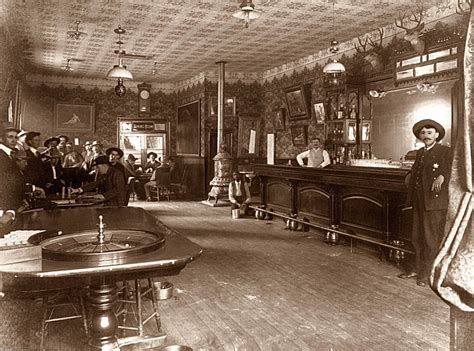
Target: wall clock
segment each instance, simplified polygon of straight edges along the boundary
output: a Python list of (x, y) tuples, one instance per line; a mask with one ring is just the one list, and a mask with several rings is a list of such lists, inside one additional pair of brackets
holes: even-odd
[(144, 115), (149, 116), (151, 111), (150, 110), (150, 95), (151, 85), (144, 83), (137, 85), (138, 89), (139, 100), (138, 103), (139, 111), (139, 115), (144, 116)]

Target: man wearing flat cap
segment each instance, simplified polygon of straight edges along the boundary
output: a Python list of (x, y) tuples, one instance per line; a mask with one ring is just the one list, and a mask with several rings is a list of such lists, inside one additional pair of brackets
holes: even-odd
[(400, 278), (416, 278), (418, 285), (423, 286), (427, 284), (433, 262), (439, 250), (443, 236), (445, 220), (448, 204), (448, 186), (452, 157), (450, 148), (439, 143), (445, 135), (445, 128), (435, 121), (430, 119), (425, 119), (416, 123), (413, 127), (413, 132), (416, 137), (423, 142), (425, 146), (417, 151), (415, 162), (409, 174), (408, 183), (407, 206), (413, 206), (413, 218), (412, 241), (415, 251), (415, 270), (399, 275)]
[(123, 173), (109, 164), (109, 157), (102, 155), (93, 160), (93, 167), (96, 167), (99, 177), (97, 181), (89, 183), (82, 188), (73, 191), (73, 193), (89, 191), (97, 189), (99, 194), (102, 194), (104, 199), (104, 204), (107, 206), (125, 206), (127, 202), (126, 196), (127, 194), (126, 184), (123, 180)]

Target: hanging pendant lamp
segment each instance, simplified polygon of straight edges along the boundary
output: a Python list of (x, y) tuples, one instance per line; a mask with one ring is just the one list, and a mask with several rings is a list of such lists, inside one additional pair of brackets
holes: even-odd
[[(335, 76), (342, 74), (346, 71), (344, 65), (336, 60), (337, 59), (333, 59), (325, 65), (323, 69), (323, 73), (328, 74)], [(338, 40), (333, 39), (330, 43), (330, 45), (329, 52), (332, 54), (336, 54), (339, 50), (338, 46), (339, 44)], [(334, 34), (335, 32), (335, 0), (333, 0), (333, 7), (332, 30)]]

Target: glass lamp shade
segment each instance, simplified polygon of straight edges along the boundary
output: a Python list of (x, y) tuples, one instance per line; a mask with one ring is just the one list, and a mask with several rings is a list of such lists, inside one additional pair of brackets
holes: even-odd
[(250, 19), (248, 20), (259, 18), (260, 16), (260, 14), (253, 11), (253, 9), (249, 10), (245, 7), (233, 13), (233, 17), (240, 19)]
[(323, 69), (323, 73), (332, 74), (338, 74), (343, 73), (346, 71), (344, 65), (336, 60), (333, 60), (325, 65)]
[(119, 79), (117, 78), (124, 79), (128, 79), (132, 80), (133, 76), (130, 71), (128, 71), (121, 61), (123, 60), (119, 58), (119, 64), (114, 66), (111, 70), (108, 71), (107, 76), (108, 79)]

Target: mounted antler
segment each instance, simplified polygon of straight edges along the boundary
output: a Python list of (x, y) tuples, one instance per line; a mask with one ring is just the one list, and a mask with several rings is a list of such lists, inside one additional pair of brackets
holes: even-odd
[[(406, 31), (404, 38), (405, 40), (409, 41), (416, 53), (420, 55), (424, 53), (425, 47), (425, 43), (420, 37), (422, 29), (423, 30), (425, 25), (422, 21), (423, 17), (423, 8), (421, 7), (418, 12), (411, 11), (413, 19), (409, 15), (408, 17), (404, 14), (399, 16), (395, 21), (395, 25), (400, 28)], [(412, 28), (408, 28), (404, 23), (407, 20), (416, 23), (416, 26)]]
[[(383, 37), (384, 33), (383, 28), (378, 29), (379, 38), (377, 43), (370, 35), (366, 36), (363, 41), (360, 37), (358, 38), (359, 46), (355, 43), (354, 46), (357, 52), (362, 54), (366, 60), (370, 63), (373, 68), (377, 69), (381, 68), (382, 64), (381, 60), (382, 48)], [(367, 45), (369, 45), (371, 49), (367, 49)]]

